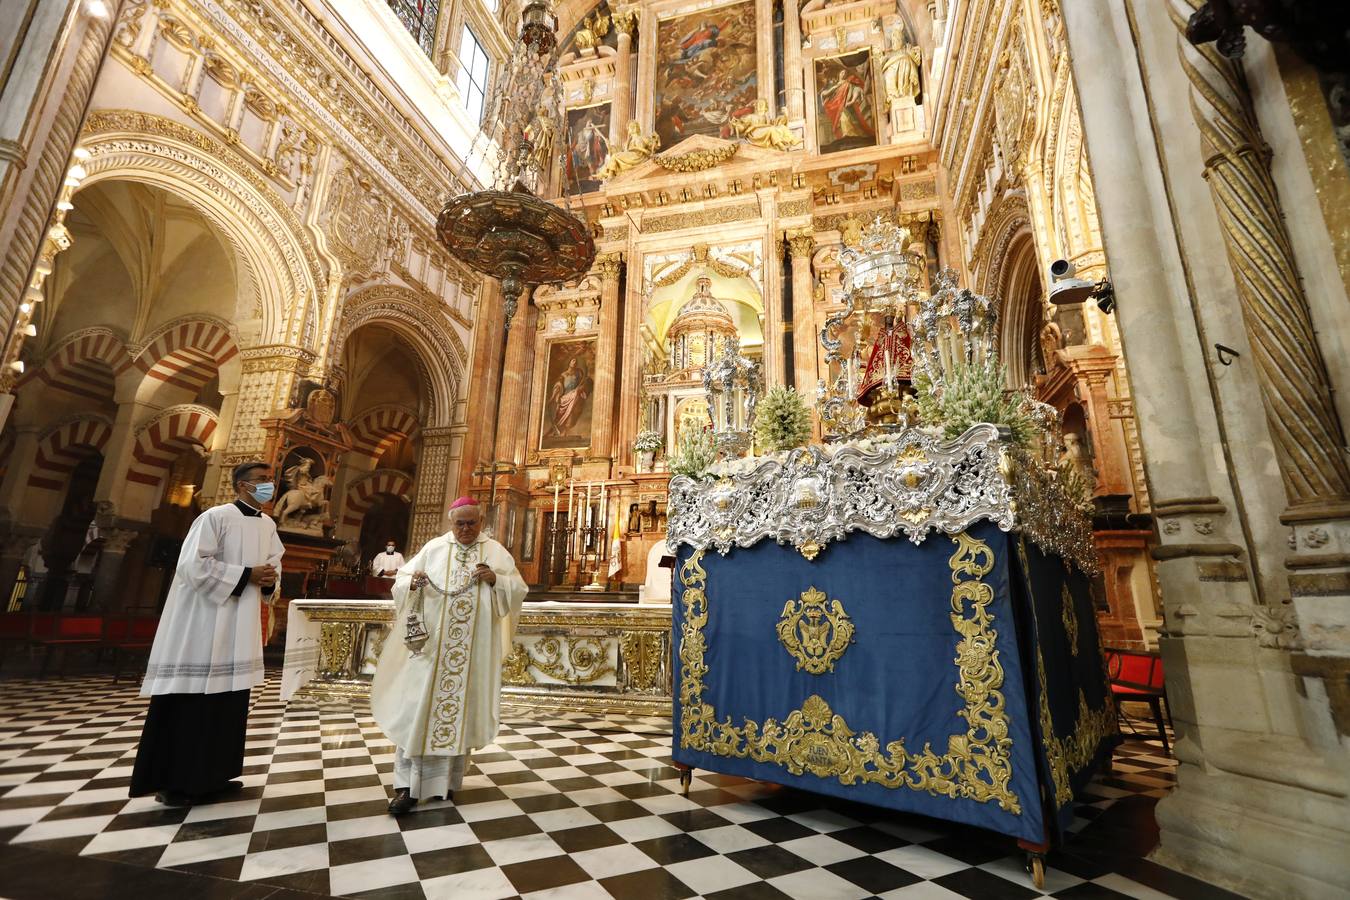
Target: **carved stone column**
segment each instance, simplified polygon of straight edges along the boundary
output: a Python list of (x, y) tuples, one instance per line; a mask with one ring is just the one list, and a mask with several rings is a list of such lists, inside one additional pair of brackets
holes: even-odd
[(611, 458), (614, 454), (613, 444), (616, 370), (618, 356), (619, 324), (621, 317), (619, 286), (623, 262), (620, 251), (598, 255), (593, 269), (602, 275), (603, 281), (599, 319), (599, 330), (595, 374), (591, 454), (595, 457)]
[(119, 590), (124, 566), (132, 544), (142, 532), (127, 528), (112, 528), (103, 532), (104, 543), (100, 552), (94, 576), (94, 599), (108, 613), (123, 611), (136, 606), (153, 607), (154, 598), (128, 596), (128, 592)]
[(111, 433), (103, 451), (103, 462), (94, 496), (95, 501), (100, 504), (110, 504), (114, 508), (119, 507), (127, 484), (126, 477), (132, 462), (132, 455), (136, 440), (136, 424), (148, 418), (156, 411), (154, 407), (128, 400), (119, 404)]
[(414, 554), (428, 540), (444, 532), (445, 518), (448, 505), (447, 489), (455, 482), (462, 451), (461, 433), (454, 427), (426, 427), (421, 430), (421, 452), (418, 463), (415, 500), (413, 504), (408, 556)]
[(1201, 0), (1171, 0), (1170, 11), (1177, 28), (1182, 67), (1191, 83), (1191, 109), (1200, 133), (1205, 164), (1204, 174), (1214, 200), (1235, 281), (1248, 340), (1254, 352), (1263, 403), (1289, 505), (1282, 519), (1291, 522), (1350, 516), (1350, 468), (1344, 455), (1345, 437), (1331, 399), (1330, 386), (1270, 166), (1270, 154), (1252, 108), (1249, 88), (1241, 67), (1220, 55), (1214, 45), (1195, 46), (1184, 37), (1186, 22)]
[[(0, 81), (0, 107), (14, 114), (4, 117), (9, 126), (0, 128), (0, 246), (7, 248), (0, 264), (0, 314), (9, 325), (12, 338), (0, 350), (0, 364), (6, 367), (19, 353), (27, 316), (16, 319), (14, 315), (29, 286), (34, 264), (53, 218), (53, 208), (61, 192), (81, 122), (84, 118), (101, 62), (107, 54), (115, 23), (125, 31), (126, 25), (117, 21), (122, 5), (121, 0), (107, 0), (105, 17), (92, 16), (72, 2), (34, 4), (34, 13), (10, 63), (18, 64), (14, 72), (45, 71), (48, 77), (34, 79), (15, 77)], [(10, 391), (12, 374), (0, 371), (0, 391)], [(0, 414), (9, 408), (0, 404)]]
[(801, 33), (800, 4), (797, 0), (784, 0), (784, 26), (783, 30), (784, 52), (784, 81), (786, 97), (786, 108), (789, 119), (798, 120), (804, 117), (804, 75), (802, 62), (801, 45), (802, 37)]
[(37, 428), (23, 427), (16, 428), (15, 441), (3, 479), (0, 483), (0, 515), (4, 515), (11, 521), (17, 520), (21, 513), (22, 502), (28, 483), (29, 478), (35, 465), (39, 434)]
[(632, 38), (638, 26), (640, 13), (636, 7), (621, 8), (613, 14), (613, 24), (616, 30), (617, 47), (613, 88), (609, 140), (614, 147), (622, 145), (628, 122), (632, 117), (632, 69), (633, 65)]
[(818, 377), (816, 327), (814, 312), (814, 289), (811, 268), (811, 260), (815, 245), (813, 228), (809, 226), (788, 231), (785, 236), (791, 257), (794, 374), (793, 379), (798, 393), (808, 398), (813, 396)]

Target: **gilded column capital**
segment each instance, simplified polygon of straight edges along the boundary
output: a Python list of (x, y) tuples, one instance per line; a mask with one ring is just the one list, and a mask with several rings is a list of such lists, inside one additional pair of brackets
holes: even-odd
[(808, 258), (815, 250), (815, 237), (814, 228), (810, 226), (804, 226), (799, 228), (790, 229), (784, 233), (784, 240), (788, 245), (793, 258)]
[(623, 7), (612, 13), (612, 21), (618, 33), (625, 33), (631, 36), (636, 33), (640, 19), (640, 10), (635, 6)]
[(621, 250), (607, 253), (598, 254), (593, 265), (593, 270), (608, 280), (617, 280), (623, 260), (623, 255)]

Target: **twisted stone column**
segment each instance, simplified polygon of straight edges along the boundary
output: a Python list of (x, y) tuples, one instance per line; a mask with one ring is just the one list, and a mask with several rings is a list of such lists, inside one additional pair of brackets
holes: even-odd
[(1331, 398), (1329, 379), (1319, 348), (1270, 166), (1270, 156), (1252, 106), (1249, 88), (1240, 65), (1221, 56), (1212, 45), (1194, 46), (1184, 36), (1187, 19), (1201, 5), (1199, 0), (1170, 0), (1169, 13), (1177, 29), (1181, 64), (1191, 84), (1191, 110), (1201, 135), (1205, 178), (1211, 190), (1235, 281), (1245, 328), (1254, 355), (1264, 408), (1288, 502), (1283, 521), (1294, 522), (1350, 515), (1350, 471), (1343, 453), (1345, 438)]

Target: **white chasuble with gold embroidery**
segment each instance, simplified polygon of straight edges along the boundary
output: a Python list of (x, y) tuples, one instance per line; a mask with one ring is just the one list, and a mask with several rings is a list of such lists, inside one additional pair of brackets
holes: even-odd
[[(480, 534), (475, 543), (462, 547), (448, 534), (429, 541), (399, 572), (392, 590), (398, 612), (379, 658), (372, 687), (371, 704), (374, 719), (388, 738), (408, 756), (458, 756), (493, 742), (498, 732), (500, 715), (501, 665), (528, 589), (510, 554), (498, 542)], [(413, 655), (404, 640), (408, 613), (416, 608), (418, 591), (410, 589), (412, 574), (425, 571), (430, 582), (421, 590), (422, 620), (429, 635), (419, 654)], [(466, 580), (478, 563), (486, 563), (496, 575), (495, 586)]]

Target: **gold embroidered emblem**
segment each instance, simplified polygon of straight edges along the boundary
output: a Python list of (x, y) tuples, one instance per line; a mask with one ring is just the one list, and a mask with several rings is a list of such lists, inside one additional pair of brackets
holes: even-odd
[(776, 629), (779, 641), (797, 662), (797, 668), (816, 675), (834, 671), (834, 663), (839, 660), (852, 641), (855, 628), (839, 600), (829, 600), (824, 592), (812, 587), (795, 600), (791, 599), (785, 604)]

